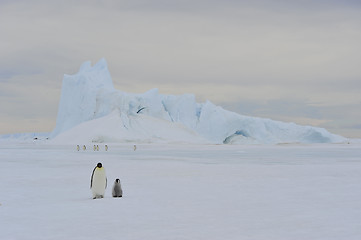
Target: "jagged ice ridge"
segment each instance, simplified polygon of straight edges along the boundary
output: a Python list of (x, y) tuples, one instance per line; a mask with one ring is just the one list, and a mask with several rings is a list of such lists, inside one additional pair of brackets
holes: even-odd
[(92, 67), (89, 61), (82, 64), (77, 74), (64, 76), (56, 126), (50, 137), (55, 141), (120, 142), (176, 142), (226, 144), (258, 143), (265, 144), (288, 143), (328, 143), (343, 142), (347, 139), (333, 134), (322, 128), (306, 126), (260, 118), (245, 116), (226, 110), (208, 101), (201, 103), (197, 103), (193, 94), (185, 94), (176, 96), (159, 94), (158, 89), (153, 89), (141, 94), (126, 93), (115, 89), (105, 59), (102, 59)]

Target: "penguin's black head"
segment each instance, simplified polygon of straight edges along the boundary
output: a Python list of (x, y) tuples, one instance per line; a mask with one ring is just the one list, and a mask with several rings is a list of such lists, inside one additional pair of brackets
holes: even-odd
[(116, 179), (116, 182), (119, 183), (120, 183), (120, 179)]
[(98, 168), (102, 168), (102, 163), (98, 163), (97, 166)]

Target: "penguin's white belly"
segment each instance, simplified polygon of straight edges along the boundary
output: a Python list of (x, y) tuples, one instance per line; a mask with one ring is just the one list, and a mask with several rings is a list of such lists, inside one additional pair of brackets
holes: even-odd
[(100, 196), (104, 196), (106, 185), (106, 177), (105, 170), (103, 169), (96, 169), (93, 176), (92, 187), (92, 189), (93, 197)]

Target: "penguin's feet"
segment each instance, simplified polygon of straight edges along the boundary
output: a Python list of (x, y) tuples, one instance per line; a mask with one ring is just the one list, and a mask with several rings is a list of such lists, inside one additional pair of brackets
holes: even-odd
[(104, 198), (104, 195), (97, 195), (93, 197), (93, 199), (97, 199)]

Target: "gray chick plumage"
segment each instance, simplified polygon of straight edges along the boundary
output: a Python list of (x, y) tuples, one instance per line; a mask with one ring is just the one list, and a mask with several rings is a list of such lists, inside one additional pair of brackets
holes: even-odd
[(116, 179), (113, 186), (112, 192), (112, 196), (115, 197), (122, 197), (123, 193), (120, 181), (119, 179)]

